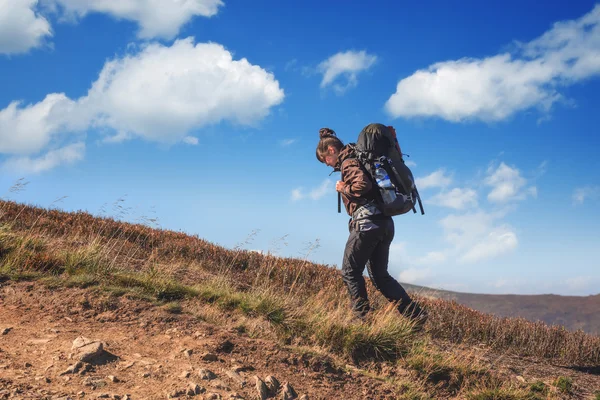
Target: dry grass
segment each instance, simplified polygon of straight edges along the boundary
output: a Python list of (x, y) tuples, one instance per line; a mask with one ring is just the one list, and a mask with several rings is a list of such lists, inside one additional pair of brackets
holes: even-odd
[[(218, 310), (237, 315), (240, 331), (261, 333), (257, 319), (268, 325), (279, 340), (293, 346), (313, 346), (357, 364), (374, 361), (397, 363), (411, 371), (413, 383), (398, 382), (398, 397), (406, 399), (426, 399), (431, 391), (438, 396), (460, 396), (471, 399), (544, 399), (545, 389), (532, 385), (531, 389), (515, 388), (503, 382), (474, 359), (449, 355), (435, 349), (428, 340), (439, 339), (452, 343), (485, 344), (490, 348), (518, 355), (530, 355), (579, 366), (600, 364), (600, 338), (521, 319), (499, 318), (477, 312), (452, 302), (417, 298), (428, 309), (430, 318), (425, 335), (415, 332), (411, 323), (398, 315), (394, 308), (368, 284), (375, 311), (371, 322), (364, 323), (353, 320), (349, 311), (347, 293), (337, 269), (309, 262), (305, 258), (285, 258), (245, 251), (241, 245), (230, 251), (199, 238), (142, 224), (125, 223), (111, 218), (100, 218), (84, 212), (68, 213), (0, 200), (0, 280), (42, 279), (49, 286), (100, 287), (116, 296), (129, 295), (159, 303), (170, 313), (185, 313), (185, 301), (193, 300), (208, 306), (200, 317), (207, 320), (217, 318)], [(570, 391), (565, 382), (556, 385)], [(116, 208), (122, 210), (122, 203), (118, 202)]]

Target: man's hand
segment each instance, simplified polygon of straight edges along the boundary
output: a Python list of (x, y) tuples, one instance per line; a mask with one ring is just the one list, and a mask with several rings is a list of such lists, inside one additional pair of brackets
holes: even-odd
[(341, 192), (343, 191), (343, 188), (347, 185), (342, 181), (337, 181), (336, 184), (336, 191)]

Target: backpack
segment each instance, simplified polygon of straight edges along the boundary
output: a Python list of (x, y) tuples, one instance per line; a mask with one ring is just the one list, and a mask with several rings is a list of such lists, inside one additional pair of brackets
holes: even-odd
[(363, 128), (353, 146), (358, 160), (378, 186), (379, 192), (377, 203), (383, 214), (389, 216), (402, 215), (411, 210), (416, 213), (415, 204), (418, 203), (422, 216), (424, 211), (420, 196), (416, 187), (414, 177), (409, 167), (405, 164), (400, 146), (398, 142), (395, 129), (378, 123), (372, 123)]

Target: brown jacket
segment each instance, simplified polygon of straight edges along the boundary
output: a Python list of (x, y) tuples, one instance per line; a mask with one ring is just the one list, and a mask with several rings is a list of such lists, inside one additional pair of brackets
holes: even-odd
[(335, 171), (341, 171), (341, 179), (345, 184), (342, 191), (342, 198), (347, 212), (350, 217), (359, 206), (374, 198), (373, 188), (373, 184), (370, 178), (357, 160), (353, 157), (352, 145), (346, 145), (340, 152), (337, 163), (335, 167)]

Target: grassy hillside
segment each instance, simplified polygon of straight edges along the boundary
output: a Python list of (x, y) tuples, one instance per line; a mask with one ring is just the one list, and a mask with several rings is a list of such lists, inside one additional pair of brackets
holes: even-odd
[[(600, 364), (600, 337), (515, 318), (501, 318), (479, 312), (452, 301), (417, 297), (431, 315), (424, 331), (415, 330), (409, 321), (399, 316), (369, 283), (368, 287), (376, 312), (370, 323), (354, 321), (348, 311), (347, 293), (337, 270), (296, 258), (281, 258), (238, 249), (228, 250), (200, 238), (138, 224), (123, 223), (111, 218), (98, 218), (84, 212), (69, 213), (10, 202), (0, 202), (0, 282), (34, 281), (51, 288), (78, 288), (146, 301), (179, 313), (191, 304), (204, 304), (227, 314), (229, 320), (239, 321), (238, 331), (275, 340), (283, 346), (298, 348), (307, 346), (329, 355), (343, 365), (347, 364), (393, 384), (397, 398), (423, 399), (431, 398), (512, 399), (576, 398), (582, 395), (591, 396), (600, 386), (594, 377)], [(543, 377), (533, 382), (514, 379), (514, 368), (502, 367), (503, 360), (528, 357), (592, 374), (583, 378), (586, 385), (564, 386), (559, 378), (569, 381), (574, 378), (556, 376), (557, 370), (548, 370)]]

